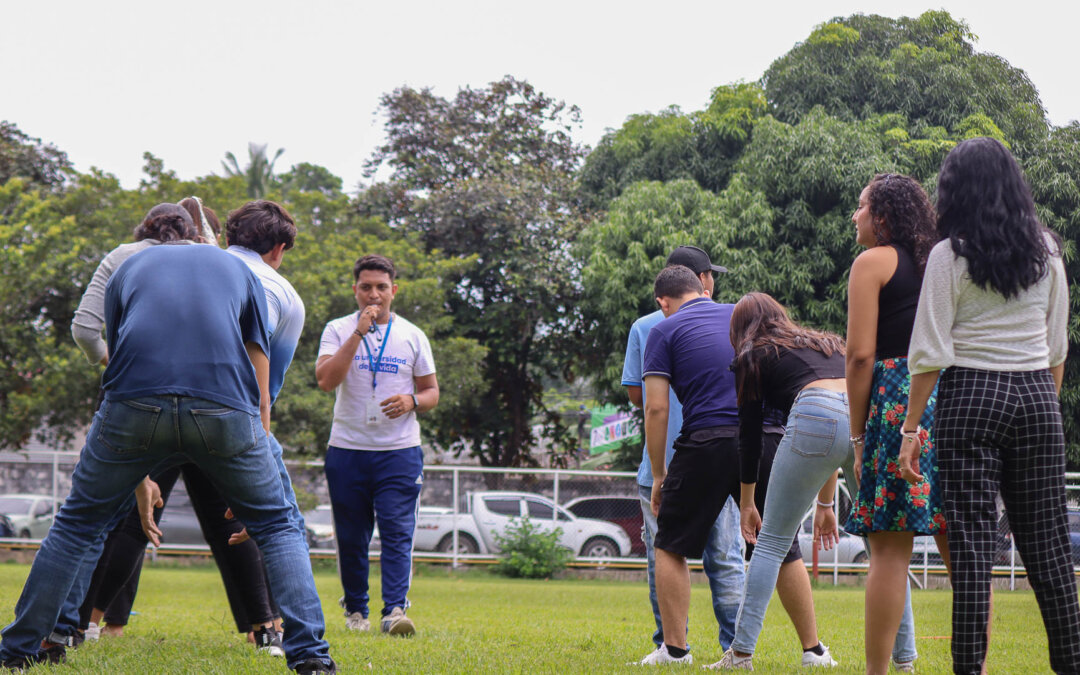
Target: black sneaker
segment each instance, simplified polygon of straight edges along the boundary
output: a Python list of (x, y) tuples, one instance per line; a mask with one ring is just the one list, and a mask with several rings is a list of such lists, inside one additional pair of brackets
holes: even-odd
[(30, 668), (35, 665), (41, 663), (46, 657), (40, 652), (34, 655), (28, 656), (13, 657), (0, 662), (0, 668), (13, 673), (21, 673), (25, 670)]
[(336, 665), (332, 659), (328, 664), (316, 659), (311, 659), (297, 664), (294, 669), (298, 675), (309, 675), (315, 673), (328, 673), (332, 675), (337, 673)]
[(66, 660), (66, 651), (68, 646), (75, 648), (76, 645), (74, 636), (61, 635), (54, 632), (41, 642), (40, 649), (38, 656), (41, 662), (47, 662), (53, 665), (63, 664)]
[(270, 656), (281, 657), (285, 656), (280, 635), (273, 628), (262, 627), (254, 632), (254, 638), (255, 648), (257, 652), (270, 654)]

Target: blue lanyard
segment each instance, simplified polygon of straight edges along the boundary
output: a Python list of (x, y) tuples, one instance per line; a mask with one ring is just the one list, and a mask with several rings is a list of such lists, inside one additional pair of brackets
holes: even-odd
[(369, 364), (372, 374), (372, 381), (373, 395), (375, 390), (377, 382), (377, 371), (378, 365), (381, 361), (386, 347), (389, 340), (389, 336), (393, 320), (392, 315), (386, 329), (383, 335), (382, 342), (377, 358), (373, 358), (374, 354), (367, 341), (366, 336), (361, 339), (367, 353)]

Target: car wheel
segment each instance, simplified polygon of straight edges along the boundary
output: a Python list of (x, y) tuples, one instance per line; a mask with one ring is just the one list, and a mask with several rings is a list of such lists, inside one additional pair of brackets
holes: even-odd
[[(479, 548), (477, 543), (471, 535), (458, 532), (458, 554), (475, 554), (479, 552)], [(453, 549), (453, 533), (443, 536), (436, 548), (437, 552), (450, 553)]]
[(581, 550), (580, 556), (585, 557), (602, 557), (611, 558), (619, 556), (619, 551), (615, 542), (608, 538), (604, 537), (593, 537), (588, 540)]
[(854, 557), (852, 562), (856, 564), (865, 564), (868, 560), (868, 554), (864, 551), (856, 554)]

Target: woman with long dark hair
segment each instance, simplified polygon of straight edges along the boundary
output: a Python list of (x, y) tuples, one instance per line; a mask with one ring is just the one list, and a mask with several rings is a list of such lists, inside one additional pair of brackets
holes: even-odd
[[(741, 526), (744, 538), (755, 545), (731, 647), (711, 669), (752, 669), (752, 656), (763, 625), (765, 610), (774, 591), (782, 562), (815, 495), (814, 537), (827, 550), (839, 540), (833, 501), (838, 467), (852, 465), (852, 451), (848, 436), (848, 411), (845, 379), (845, 342), (837, 335), (806, 329), (794, 323), (776, 300), (764, 293), (749, 293), (739, 300), (733, 310), (729, 335), (736, 354), (731, 368), (735, 371), (740, 423)], [(765, 504), (764, 523), (753, 501), (762, 444), (747, 434), (760, 430), (763, 405), (787, 415), (786, 430), (774, 457)], [(810, 658), (804, 655), (804, 665), (836, 666), (826, 646), (819, 643)]]
[(915, 535), (934, 535), (944, 559), (948, 563), (944, 515), (930, 429), (933, 418), (933, 394), (921, 416), (921, 425), (928, 433), (921, 458), (926, 480), (910, 486), (899, 473), (898, 458), (902, 437), (899, 429), (907, 417), (905, 406), (910, 379), (907, 367), (907, 355), (926, 259), (936, 240), (935, 214), (926, 193), (915, 179), (898, 174), (879, 174), (863, 190), (852, 218), (856, 227), (856, 242), (867, 249), (854, 260), (849, 277), (846, 379), (849, 402), (851, 436), (855, 453), (854, 486), (859, 487), (845, 531), (867, 537), (871, 553), (865, 599), (865, 645), (867, 674), (882, 675), (888, 671), (890, 658), (899, 672), (911, 672), (916, 658), (910, 600), (910, 587), (907, 576)]
[(1000, 491), (1016, 543), (1040, 608), (1048, 638), (1051, 668), (1058, 673), (1080, 673), (1080, 607), (1070, 554), (1064, 481), (1065, 447), (1059, 398), (1067, 351), (1068, 289), (1059, 239), (1038, 221), (1031, 192), (1015, 159), (999, 141), (977, 137), (958, 144), (945, 159), (938, 178), (937, 225), (941, 239), (928, 256), (908, 357), (912, 377), (899, 463), (906, 478), (915, 485), (927, 471), (919, 459), (924, 438), (915, 422), (922, 416), (936, 383), (935, 436), (953, 569), (952, 652), (954, 673), (980, 673), (986, 657), (991, 575), (997, 521), (996, 498)]

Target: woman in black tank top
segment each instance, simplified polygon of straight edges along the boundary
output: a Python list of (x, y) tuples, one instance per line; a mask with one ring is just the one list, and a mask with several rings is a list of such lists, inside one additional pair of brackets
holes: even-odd
[[(928, 436), (920, 462), (927, 479), (912, 486), (901, 477), (898, 460), (910, 377), (906, 360), (926, 258), (936, 239), (934, 210), (919, 183), (907, 176), (888, 174), (878, 175), (863, 189), (854, 216), (857, 243), (868, 248), (853, 263), (849, 279), (849, 304), (846, 375), (849, 396), (851, 435), (855, 451), (855, 483), (859, 487), (845, 530), (867, 537), (871, 554), (865, 601), (866, 673), (885, 675), (891, 659), (901, 673), (910, 669), (916, 656), (907, 574), (915, 535), (934, 535), (947, 562), (947, 547), (932, 436)], [(921, 419), (922, 429), (930, 429), (933, 418), (933, 399)]]

